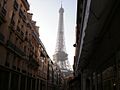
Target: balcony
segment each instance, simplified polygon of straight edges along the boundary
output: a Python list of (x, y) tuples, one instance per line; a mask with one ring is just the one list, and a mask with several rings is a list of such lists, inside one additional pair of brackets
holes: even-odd
[(25, 23), (26, 20), (26, 17), (23, 11), (20, 9), (19, 14), (19, 15)]
[(23, 58), (28, 61), (29, 61), (29, 57), (27, 55)]
[(22, 30), (20, 34), (22, 38), (23, 36), (24, 38), (24, 34)]
[(44, 70), (40, 70), (38, 74), (38, 76), (40, 76), (42, 78), (47, 79), (47, 74), (42, 71)]
[(0, 31), (0, 43), (4, 43), (4, 36)]
[(1, 18), (2, 17), (6, 16), (7, 11), (6, 10), (3, 6), (0, 14)]
[(40, 45), (39, 37), (36, 32), (32, 32), (32, 36), (34, 37), (38, 44), (39, 43)]
[(27, 0), (21, 0), (23, 3), (26, 9), (27, 9), (28, 11), (30, 6)]
[(25, 54), (20, 48), (16, 47), (17, 46), (10, 41), (8, 41), (7, 44), (8, 48), (10, 49), (19, 56), (23, 58), (25, 55)]
[(36, 69), (37, 67), (38, 69), (39, 64), (33, 57), (31, 54), (29, 57), (29, 66), (30, 66)]
[(16, 34), (23, 42), (24, 38), (24, 35), (23, 30), (22, 32), (18, 26), (16, 30)]
[(15, 51), (18, 55), (23, 57), (24, 55), (25, 57), (25, 54), (22, 50), (17, 47), (15, 47)]
[(9, 27), (10, 31), (14, 31), (15, 29), (15, 23), (13, 19), (12, 19), (10, 24)]
[(7, 44), (8, 48), (12, 50), (13, 52), (15, 48), (15, 45), (10, 41), (8, 41)]
[(14, 8), (17, 12), (18, 8), (18, 4), (15, 0), (14, 2)]
[(3, 24), (1, 23), (6, 22), (5, 17), (7, 12), (5, 8), (3, 6), (0, 12), (0, 24)]

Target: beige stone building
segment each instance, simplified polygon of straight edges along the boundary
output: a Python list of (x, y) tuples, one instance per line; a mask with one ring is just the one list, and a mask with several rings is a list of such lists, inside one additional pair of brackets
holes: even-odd
[(40, 27), (36, 26), (36, 22), (32, 20), (32, 13), (28, 13), (29, 8), (30, 6), (27, 0), (0, 0), (0, 89), (3, 90), (47, 90), (47, 86), (48, 72), (48, 62), (50, 58), (49, 57), (44, 46), (39, 37), (39, 28)]

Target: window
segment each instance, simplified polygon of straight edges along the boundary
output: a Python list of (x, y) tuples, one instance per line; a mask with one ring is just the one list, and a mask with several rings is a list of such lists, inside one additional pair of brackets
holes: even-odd
[(20, 47), (22, 43), (20, 40)]
[(17, 43), (18, 39), (16, 36), (16, 41)]
[(11, 25), (15, 25), (14, 18), (15, 15), (13, 11), (11, 21)]
[(26, 46), (24, 46), (24, 52), (26, 52)]
[(21, 35), (23, 38), (24, 34), (21, 30)]
[(20, 22), (20, 20), (18, 20), (18, 25)]
[(20, 29), (17, 25), (17, 32), (20, 32)]
[(18, 8), (18, 2), (17, 4), (16, 0), (14, 2), (14, 8), (17, 12)]
[(28, 35), (28, 32), (26, 32), (26, 35)]
[(21, 28), (23, 28), (23, 25), (21, 25)]

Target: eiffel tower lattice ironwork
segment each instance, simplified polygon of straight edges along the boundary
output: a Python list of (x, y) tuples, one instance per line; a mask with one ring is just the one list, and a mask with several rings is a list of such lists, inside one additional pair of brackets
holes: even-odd
[(59, 21), (58, 28), (57, 39), (55, 53), (53, 56), (53, 59), (57, 65), (58, 65), (63, 73), (66, 72), (70, 71), (71, 68), (68, 60), (68, 54), (66, 52), (65, 42), (64, 35), (64, 10), (62, 6), (62, 5), (61, 3), (61, 8), (59, 10)]

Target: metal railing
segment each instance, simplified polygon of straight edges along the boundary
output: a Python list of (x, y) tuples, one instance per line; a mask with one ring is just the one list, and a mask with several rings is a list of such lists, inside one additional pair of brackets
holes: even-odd
[(7, 44), (8, 48), (10, 49), (15, 53), (21, 57), (24, 58), (25, 54), (23, 51), (10, 41), (8, 41)]

